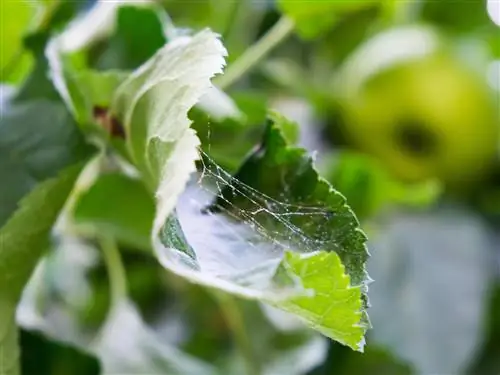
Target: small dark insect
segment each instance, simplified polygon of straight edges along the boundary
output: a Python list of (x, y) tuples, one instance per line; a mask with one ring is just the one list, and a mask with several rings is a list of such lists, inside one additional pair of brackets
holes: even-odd
[(123, 126), (117, 118), (111, 116), (107, 108), (99, 106), (95, 106), (93, 109), (93, 114), (94, 118), (98, 124), (102, 126), (112, 137), (116, 137), (120, 138), (125, 139), (126, 134)]

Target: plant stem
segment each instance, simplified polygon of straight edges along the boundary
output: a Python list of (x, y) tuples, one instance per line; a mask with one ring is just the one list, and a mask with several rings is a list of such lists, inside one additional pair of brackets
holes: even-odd
[(290, 35), (294, 28), (294, 24), (292, 20), (286, 17), (281, 17), (279, 21), (257, 42), (245, 51), (245, 53), (229, 67), (224, 75), (220, 76), (220, 78), (215, 80), (215, 84), (221, 89), (225, 89), (234, 83), (258, 63), (274, 48), (283, 41)]
[(126, 299), (127, 291), (127, 283), (125, 270), (119, 250), (114, 239), (108, 236), (103, 236), (98, 239), (102, 250), (106, 266), (108, 271), (111, 291), (111, 306), (114, 307)]
[(244, 359), (247, 371), (247, 375), (260, 375), (261, 373), (259, 363), (254, 352), (250, 338), (248, 337), (242, 314), (237, 302), (236, 298), (224, 292), (214, 291), (214, 295), (219, 303), (219, 305), (226, 321), (233, 334), (234, 340), (240, 351)]

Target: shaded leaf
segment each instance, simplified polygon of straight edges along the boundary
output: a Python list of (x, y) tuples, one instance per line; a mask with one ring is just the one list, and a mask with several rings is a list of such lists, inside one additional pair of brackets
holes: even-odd
[(378, 4), (379, 0), (342, 1), (322, 0), (299, 1), (293, 0), (278, 0), (278, 5), (282, 12), (295, 21), (296, 25), (297, 31), (303, 38), (307, 39), (316, 38), (333, 27), (340, 18), (346, 14), (368, 7), (373, 6)]
[(7, 374), (19, 372), (17, 362), (18, 357), (16, 331), (14, 320), (15, 308), (24, 287), (47, 245), (48, 236), (55, 221), (72, 188), (73, 184), (91, 151), (85, 144), (74, 123), (61, 103), (48, 100), (15, 101), (19, 96), (12, 101), (3, 104), (0, 126), (0, 172), (7, 178), (0, 186), (1, 207), (0, 213), (0, 350), (8, 360), (3, 369)]
[(121, 6), (117, 9), (116, 21), (113, 32), (110, 37), (106, 42), (106, 46), (103, 52), (99, 53), (95, 62), (91, 62), (91, 66), (100, 70), (118, 69), (123, 70), (135, 69), (154, 55), (166, 42), (166, 37), (163, 24), (166, 20), (166, 15), (160, 7), (146, 6), (130, 6), (127, 2), (123, 2)]
[(342, 152), (333, 157), (325, 174), (334, 187), (346, 196), (352, 208), (360, 218), (365, 219), (377, 214), (383, 209), (392, 206), (411, 206), (422, 208), (435, 203), (441, 192), (442, 188), (437, 181), (430, 180), (419, 183), (403, 183), (390, 174), (378, 161), (365, 155), (351, 152)]
[(55, 342), (48, 339), (38, 332), (32, 332), (22, 329), (20, 335), (20, 343), (22, 350), (21, 359), (22, 375), (64, 375), (68, 374), (77, 375), (100, 375), (100, 365), (97, 359), (88, 354), (82, 352), (77, 349), (62, 343)]
[(118, 174), (107, 174), (100, 177), (89, 190), (82, 194), (75, 208), (74, 219), (76, 224), (83, 227), (88, 232), (96, 234), (105, 232), (124, 244), (137, 247), (146, 251), (150, 251), (150, 238), (155, 208), (153, 198), (146, 189), (141, 181)]
[(8, 176), (8, 180), (0, 185), (0, 226), (4, 224), (11, 214), (16, 210), (19, 200), (41, 182), (56, 175), (62, 168), (82, 160), (89, 150), (76, 130), (76, 126), (67, 111), (61, 103), (47, 100), (34, 100), (19, 104), (8, 104), (0, 120), (0, 172), (2, 176)]
[(18, 353), (17, 344), (17, 337), (14, 319), (15, 308), (23, 289), (41, 256), (48, 245), (48, 235), (77, 177), (82, 165), (76, 165), (66, 170), (58, 177), (49, 179), (39, 184), (21, 201), (20, 206), (0, 230), (0, 346), (0, 350), (7, 359), (3, 369), (6, 374), (14, 374), (18, 373), (17, 364)]
[(101, 333), (101, 337), (96, 342), (94, 348), (95, 353), (100, 357), (103, 364), (103, 374), (110, 374), (125, 373), (129, 375), (155, 374), (182, 375), (197, 375), (216, 374), (212, 366), (183, 353), (174, 347), (161, 340), (155, 333), (146, 327), (134, 306), (129, 301), (123, 301), (122, 303), (114, 307)]
[(370, 316), (374, 326), (373, 341), (384, 345), (400, 357), (410, 363), (421, 373), (459, 373), (465, 369), (482, 339), (482, 319), (484, 315), (488, 288), (492, 276), (491, 261), (491, 238), (483, 222), (469, 212), (454, 207), (445, 207), (428, 213), (402, 213), (382, 223), (384, 231), (372, 241), (373, 249), (369, 264), (369, 272), (376, 281), (370, 289), (370, 299), (373, 304)]

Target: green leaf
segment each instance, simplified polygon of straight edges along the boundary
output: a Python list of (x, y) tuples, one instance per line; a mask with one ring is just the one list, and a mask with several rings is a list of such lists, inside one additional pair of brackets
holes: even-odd
[(15, 308), (23, 289), (41, 256), (48, 245), (48, 235), (81, 169), (81, 165), (78, 164), (67, 169), (56, 178), (52, 178), (41, 183), (35, 188), (21, 201), (20, 206), (14, 214), (0, 230), (0, 350), (7, 360), (2, 369), (6, 374), (18, 374), (17, 359), (19, 355), (17, 347), (17, 337), (14, 319)]
[(0, 323), (0, 350), (8, 360), (3, 369), (7, 373), (17, 373), (17, 355), (16, 332), (14, 321), (14, 311), (24, 286), (46, 247), (48, 235), (82, 167), (82, 162), (88, 157), (90, 150), (84, 143), (69, 115), (61, 103), (41, 99), (22, 102), (8, 102), (3, 105), (0, 123), (0, 171), (5, 180), (0, 186)]
[(324, 251), (307, 254), (300, 254), (292, 252), (286, 252), (281, 265), (291, 275), (299, 277), (304, 289), (314, 291), (314, 295), (292, 297), (282, 302), (269, 301), (278, 307), (301, 317), (309, 326), (327, 336), (353, 348), (359, 350), (363, 349), (366, 326), (362, 321), (363, 300), (361, 287), (351, 287), (350, 278), (346, 274), (343, 266), (337, 253)]
[(116, 89), (127, 77), (128, 73), (117, 71), (98, 72), (90, 69), (80, 68), (73, 63), (71, 54), (66, 55), (61, 44), (61, 39), (55, 38), (49, 45), (47, 49), (47, 55), (49, 63), (50, 74), (56, 88), (75, 118), (81, 126), (90, 131), (99, 120), (96, 116), (96, 112), (101, 111), (105, 113), (106, 109), (111, 105), (112, 98)]
[[(156, 190), (161, 202), (160, 206), (161, 216), (167, 216), (173, 207), (177, 196), (181, 193), (190, 174), (195, 168), (194, 162), (198, 157), (197, 147), (200, 141), (189, 127), (190, 123), (186, 113), (211, 86), (209, 79), (215, 74), (221, 72), (226, 51), (214, 33), (206, 29), (193, 37), (180, 37), (167, 44), (151, 59), (137, 70), (118, 88), (112, 108), (112, 114), (125, 126), (127, 146), (131, 157), (152, 189)], [(176, 178), (162, 178), (175, 173)]]
[(21, 361), (23, 375), (64, 375), (68, 374), (77, 375), (100, 375), (100, 366), (97, 359), (70, 346), (50, 340), (45, 337), (40, 333), (22, 329), (20, 336), (20, 344), (22, 348)]
[(145, 325), (134, 305), (128, 301), (125, 301), (113, 308), (97, 342), (93, 346), (93, 350), (102, 362), (105, 374), (120, 374), (139, 375), (147, 373), (156, 374), (183, 375), (215, 375), (214, 367), (188, 355), (171, 345)]
[[(322, 362), (326, 357), (328, 342), (322, 336), (311, 330), (305, 329), (298, 319), (292, 315), (266, 305), (259, 304), (241, 299), (232, 299), (231, 302), (240, 313), (253, 355), (253, 361), (261, 374), (270, 375), (302, 375), (307, 373)], [(227, 358), (219, 370), (219, 374), (242, 374), (246, 372), (245, 363), (240, 352), (236, 351)], [(204, 306), (210, 307), (205, 301)], [(200, 324), (207, 324), (203, 320)], [(223, 298), (221, 302), (227, 300)]]
[(35, 59), (35, 66), (30, 74), (19, 89), (14, 100), (18, 102), (39, 99), (50, 99), (56, 101), (60, 99), (50, 79), (47, 74), (48, 64), (45, 55), (45, 49), (49, 36), (49, 32), (39, 32), (29, 36), (25, 40), (26, 49), (28, 49)]
[(115, 29), (106, 44), (105, 50), (99, 54), (98, 58), (92, 66), (100, 70), (118, 69), (125, 70), (135, 69), (154, 55), (166, 42), (166, 37), (163, 24), (166, 19), (166, 15), (162, 8), (150, 6), (146, 7), (142, 6), (129, 6), (125, 1), (117, 11)]
[(0, 171), (2, 176), (8, 176), (8, 180), (0, 185), (0, 227), (4, 224), (17, 207), (19, 200), (40, 183), (56, 175), (62, 169), (81, 160), (88, 153), (88, 149), (83, 140), (76, 130), (76, 126), (67, 111), (61, 103), (47, 100), (34, 100), (19, 104), (7, 104), (0, 120)]
[[(419, 373), (426, 374), (436, 373), (457, 374), (465, 371), (481, 342), (484, 330), (482, 321), (485, 316), (494, 269), (492, 246), (494, 240), (485, 222), (473, 213), (458, 207), (443, 206), (425, 213), (402, 212), (387, 218), (379, 225), (380, 235), (374, 236), (372, 242), (374, 256), (369, 260), (368, 269), (376, 281), (370, 289), (370, 299), (373, 304), (370, 315), (374, 328), (371, 342), (383, 345), (400, 358), (409, 362)], [(397, 312), (391, 315), (388, 311)]]
[[(362, 350), (364, 332), (369, 324), (365, 313), (367, 276), (364, 267), (368, 255), (365, 245), (365, 238), (352, 211), (345, 205), (345, 199), (324, 180), (319, 177), (313, 167), (311, 159), (304, 150), (287, 145), (283, 130), (291, 128), (291, 123), (276, 114), (272, 114), (263, 142), (249, 157), (233, 178), (215, 165), (206, 166), (210, 161), (206, 159), (199, 183), (192, 183), (181, 197), (176, 208), (176, 215), (169, 218), (159, 233), (156, 248), (162, 262), (166, 267), (194, 282), (247, 298), (263, 301), (296, 315), (309, 326), (338, 341), (355, 349)], [(209, 186), (215, 187), (215, 202), (210, 204), (213, 194), (204, 190)]]
[(2, 1), (0, 4), (0, 12), (2, 16), (0, 39), (0, 43), (2, 50), (0, 57), (0, 82), (7, 82), (16, 83), (21, 76), (28, 71), (32, 61), (24, 50), (23, 41), (23, 37), (32, 22), (37, 10), (36, 2), (14, 1)]
[(125, 245), (136, 247), (145, 251), (151, 251), (151, 234), (155, 208), (153, 198), (146, 189), (141, 181), (118, 174), (107, 174), (98, 178), (88, 191), (82, 193), (74, 211), (75, 224), (90, 233), (96, 234), (105, 232)]
[(295, 21), (297, 31), (302, 38), (309, 39), (318, 37), (329, 30), (335, 25), (339, 18), (351, 12), (354, 12), (367, 7), (373, 6), (378, 4), (379, 0), (364, 0), (354, 1), (332, 0), (313, 0), (307, 1), (285, 0), (278, 0), (278, 6), (283, 13)]
[(375, 215), (388, 206), (410, 206), (421, 208), (435, 204), (442, 190), (439, 182), (431, 180), (418, 183), (403, 183), (390, 174), (377, 160), (366, 155), (347, 151), (343, 151), (334, 155), (325, 165), (327, 170), (325, 174), (334, 187), (346, 196), (352, 208), (360, 218), (365, 219)]
[(64, 51), (78, 51), (88, 47), (110, 36), (116, 28), (118, 11), (121, 7), (134, 6), (143, 6), (145, 7), (154, 6), (150, 0), (131, 0), (125, 1), (119, 0), (114, 2), (104, 1), (96, 1), (90, 9), (71, 23), (63, 34), (62, 42)]

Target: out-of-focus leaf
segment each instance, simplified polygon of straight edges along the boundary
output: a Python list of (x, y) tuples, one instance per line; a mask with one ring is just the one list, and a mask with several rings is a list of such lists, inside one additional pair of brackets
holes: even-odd
[(451, 0), (434, 1), (430, 0), (423, 0), (421, 6), (421, 17), (425, 20), (437, 24), (443, 28), (448, 28), (453, 31), (458, 32), (470, 32), (479, 29), (484, 29), (489, 26), (489, 19), (486, 10), (486, 1), (478, 0), (472, 0), (458, 3)]
[[(99, 120), (96, 115), (104, 116), (108, 107), (110, 106), (114, 92), (119, 85), (126, 79), (128, 73), (117, 71), (99, 72), (84, 68), (79, 69), (75, 66), (71, 56), (63, 48), (60, 37), (52, 40), (48, 47), (46, 52), (48, 60), (50, 74), (56, 88), (75, 118), (81, 126), (88, 127), (93, 123)], [(99, 115), (98, 110), (104, 112)]]
[(66, 51), (75, 51), (83, 49), (100, 40), (109, 36), (115, 28), (117, 23), (117, 15), (120, 8), (126, 6), (150, 6), (151, 1), (147, 0), (131, 0), (125, 1), (119, 0), (115, 1), (97, 0), (88, 11), (82, 14), (71, 23), (61, 39), (62, 48)]
[(227, 119), (232, 119), (236, 120), (241, 119), (242, 115), (238, 108), (232, 99), (226, 94), (218, 88), (214, 86), (201, 98), (198, 104), (198, 107), (208, 114), (216, 121), (221, 121)]
[(19, 89), (14, 100), (18, 102), (30, 100), (41, 99), (58, 101), (59, 99), (57, 92), (47, 74), (48, 66), (47, 60), (45, 57), (45, 49), (49, 36), (48, 32), (43, 32), (43, 31), (31, 35), (25, 39), (25, 43), (27, 48), (36, 60), (34, 68), (30, 74)]
[(109, 39), (105, 42), (106, 46), (104, 51), (98, 55), (98, 59), (91, 65), (95, 68), (101, 70), (118, 69), (125, 70), (134, 69), (146, 61), (156, 53), (166, 42), (166, 37), (163, 25), (167, 22), (166, 15), (160, 7), (148, 6), (130, 6), (128, 2), (124, 2), (117, 10), (116, 19), (116, 25)]
[[(246, 329), (249, 339), (256, 366), (263, 375), (303, 375), (323, 361), (326, 354), (327, 344), (326, 340), (313, 331), (304, 329), (303, 325), (295, 316), (287, 314), (280, 310), (267, 310), (267, 314), (263, 314), (262, 307), (252, 301), (238, 300), (234, 302), (242, 315), (242, 320), (248, 323)], [(234, 374), (245, 373), (245, 365), (240, 353), (232, 353), (219, 371), (222, 374), (230, 373)], [(268, 319), (272, 311), (274, 320), (285, 321), (294, 321), (285, 328), (282, 324), (280, 328)]]
[(386, 351), (382, 350), (369, 342), (365, 353), (361, 354), (357, 353), (350, 353), (341, 369), (334, 372), (343, 375), (409, 375), (413, 374), (411, 367), (401, 361)]
[[(86, 125), (99, 119), (94, 118), (96, 107), (104, 112), (110, 106), (113, 93), (118, 86), (128, 75), (121, 70), (134, 68), (152, 56), (166, 41), (162, 24), (164, 14), (155, 6), (146, 1), (122, 2), (118, 1), (110, 3), (105, 1), (100, 1), (87, 13), (72, 24), (58, 36), (52, 40), (47, 50), (47, 54), (52, 78), (59, 92), (73, 112), (78, 121)], [(105, 50), (99, 54), (102, 64), (98, 68), (113, 69), (105, 72), (98, 72), (89, 68), (87, 60), (92, 60), (88, 48), (103, 38), (106, 46)], [(88, 38), (93, 33), (89, 29), (95, 31), (96, 35)]]
[(3, 106), (0, 122), (0, 171), (5, 180), (0, 186), (1, 207), (0, 212), (0, 267), (2, 271), (0, 277), (0, 311), (2, 324), (0, 328), (0, 350), (8, 360), (4, 367), (4, 372), (14, 374), (18, 371), (16, 362), (17, 356), (16, 329), (13, 320), (15, 308), (24, 286), (47, 245), (47, 239), (53, 224), (70, 191), (83, 163), (89, 157), (90, 149), (85, 144), (74, 123), (61, 103), (47, 99), (27, 100), (33, 93), (25, 89), (25, 101), (18, 94)]
[(440, 195), (441, 189), (436, 180), (413, 184), (404, 184), (395, 178), (377, 161), (365, 155), (348, 152), (343, 152), (333, 156), (332, 162), (327, 165), (325, 174), (334, 187), (344, 194), (356, 214), (363, 219), (378, 213), (380, 209), (390, 206), (401, 205), (423, 208), (435, 202)]
[[(85, 346), (86, 341), (92, 332), (82, 332), (82, 327), (86, 325), (88, 318), (84, 314), (86, 307), (90, 305), (96, 310), (101, 308), (99, 299), (90, 279), (90, 273), (98, 264), (98, 252), (96, 248), (82, 239), (57, 233), (54, 237), (47, 255), (39, 263), (23, 292), (22, 298), (17, 309), (16, 320), (21, 327), (28, 329), (41, 331), (47, 336), (79, 346)], [(82, 315), (85, 319), (80, 319)]]
[(7, 374), (17, 374), (19, 370), (16, 362), (19, 354), (17, 347), (17, 334), (14, 322), (15, 309), (21, 293), (43, 252), (48, 245), (48, 237), (53, 224), (71, 190), (82, 165), (77, 164), (67, 168), (56, 177), (49, 178), (33, 187), (20, 203), (18, 208), (0, 229), (0, 242), (1, 246), (0, 257), (0, 313), (0, 350), (4, 355), (6, 359), (2, 370)]
[(151, 245), (151, 234), (155, 208), (153, 198), (146, 189), (141, 181), (118, 174), (107, 174), (100, 177), (89, 190), (82, 194), (75, 208), (74, 219), (76, 224), (83, 227), (85, 231), (95, 234), (106, 232), (125, 245), (136, 247), (145, 251), (150, 251)]
[[(63, 235), (55, 245), (54, 251), (40, 264), (23, 296), (23, 300), (17, 312), (17, 320), (21, 326), (43, 332), (49, 338), (70, 343), (74, 346), (89, 352), (99, 358), (102, 364), (102, 374), (167, 374), (171, 375), (198, 374), (211, 374), (212, 367), (180, 351), (177, 347), (178, 337), (162, 330), (149, 328), (144, 322), (134, 304), (129, 301), (116, 304), (108, 314), (99, 314), (106, 317), (100, 321), (98, 327), (89, 327), (88, 316), (81, 316), (86, 308), (102, 302), (101, 295), (104, 291), (106, 299), (107, 290), (99, 290), (103, 285), (91, 281), (89, 271), (95, 267), (97, 251), (92, 245), (77, 238), (67, 237)], [(145, 278), (143, 274), (140, 280), (136, 280), (133, 264), (127, 263), (127, 279), (131, 295), (150, 294), (149, 285), (143, 291), (137, 290), (137, 281), (143, 282)], [(175, 326), (175, 317), (168, 311), (167, 319)], [(106, 282), (108, 277), (106, 271), (102, 269)], [(205, 322), (205, 328), (212, 322)], [(166, 301), (157, 301), (160, 305)]]
[(492, 248), (491, 237), (483, 222), (469, 212), (456, 208), (445, 207), (428, 213), (399, 214), (381, 224), (382, 232), (372, 240), (373, 247), (368, 269), (376, 281), (370, 289), (370, 298), (372, 305), (370, 316), (374, 327), (372, 337), (374, 341), (386, 347), (411, 364), (421, 373), (461, 373), (471, 361), (478, 345), (483, 341), (483, 324), (487, 294), (492, 274), (490, 252)]
[(113, 308), (99, 338), (94, 345), (94, 351), (101, 360), (103, 367), (103, 374), (115, 374), (120, 373), (132, 375), (152, 374), (185, 375), (202, 375), (215, 374), (215, 370), (212, 366), (183, 353), (174, 347), (161, 340), (155, 333), (146, 327), (135, 307), (129, 301), (124, 301)]
[(308, 325), (328, 336), (358, 350), (362, 349), (364, 332), (367, 326), (363, 294), (366, 278), (364, 263), (368, 255), (364, 244), (366, 236), (359, 230), (355, 216), (345, 204), (345, 199), (320, 178), (312, 166), (312, 161), (304, 150), (287, 146), (286, 136), (294, 134), (287, 131), (291, 124), (276, 114), (271, 119), (263, 142), (250, 156), (233, 178), (217, 167), (203, 169), (201, 179), (208, 186), (218, 186), (216, 195), (204, 192), (202, 184), (194, 184), (181, 197), (176, 209), (177, 217), (168, 219), (160, 230), (157, 249), (161, 260), (166, 267), (194, 282), (214, 287), (247, 298), (264, 301), (296, 315)]
[(233, 334), (231, 325), (224, 319), (227, 315), (227, 305), (231, 305), (245, 324), (244, 330), (248, 337), (249, 347), (254, 364), (266, 375), (303, 375), (323, 360), (326, 352), (326, 340), (312, 330), (308, 330), (295, 316), (267, 306), (264, 314), (261, 307), (253, 301), (226, 299), (222, 295), (215, 299), (211, 292), (197, 285), (187, 283), (173, 274), (168, 285), (178, 284), (175, 293), (168, 299), (175, 301), (174, 305), (164, 311), (157, 323), (153, 326), (158, 335), (175, 338), (179, 348), (217, 366), (217, 374), (238, 374), (246, 372), (245, 361), (239, 347), (231, 344)]
[(497, 281), (490, 298), (488, 322), (487, 337), (473, 363), (467, 372), (469, 374), (495, 375), (500, 367), (500, 357), (496, 354), (500, 353), (500, 286)]
[(0, 39), (0, 43), (2, 51), (0, 55), (0, 82), (7, 82), (15, 83), (28, 71), (32, 61), (31, 56), (24, 51), (23, 40), (23, 36), (27, 31), (30, 24), (32, 24), (37, 13), (37, 5), (35, 1), (2, 1), (0, 4), (0, 12), (2, 15)]
[(55, 177), (60, 170), (83, 159), (88, 150), (81, 137), (76, 130), (76, 126), (67, 111), (61, 103), (48, 100), (34, 100), (18, 104), (8, 104), (0, 120), (0, 174), (6, 179), (0, 186), (0, 225), (4, 224), (9, 217), (17, 208), (19, 200), (29, 192), (38, 184), (50, 178)]
[(339, 18), (351, 12), (354, 12), (367, 7), (378, 5), (379, 0), (342, 1), (320, 0), (305, 1), (285, 0), (278, 0), (278, 5), (282, 12), (294, 20), (296, 24), (297, 31), (303, 38), (307, 39), (316, 38), (333, 27)]
[(21, 330), (20, 335), (20, 345), (22, 349), (21, 356), (21, 366), (23, 375), (65, 375), (69, 374), (76, 375), (100, 375), (100, 365), (97, 359), (70, 346), (47, 339), (41, 333)]

